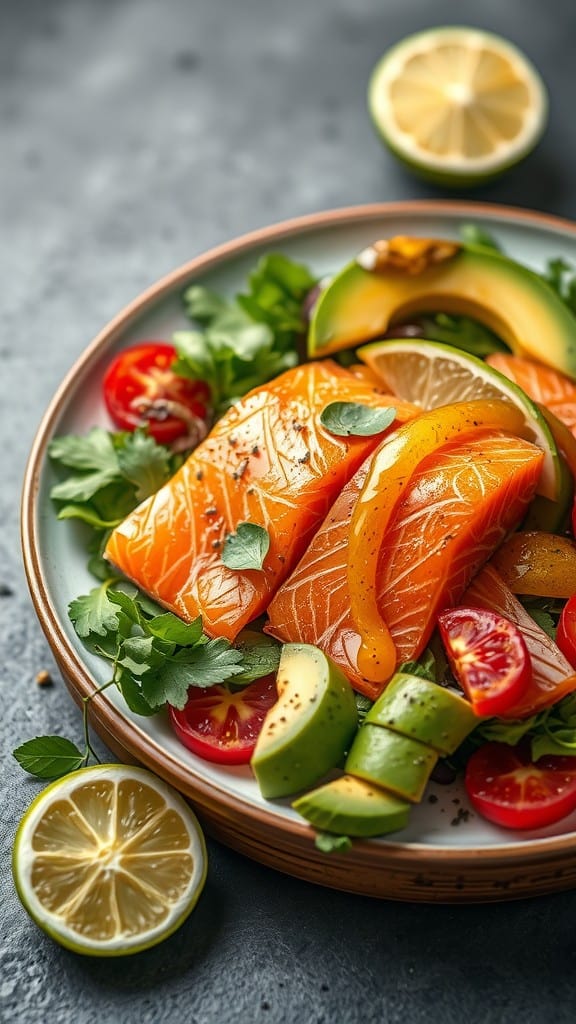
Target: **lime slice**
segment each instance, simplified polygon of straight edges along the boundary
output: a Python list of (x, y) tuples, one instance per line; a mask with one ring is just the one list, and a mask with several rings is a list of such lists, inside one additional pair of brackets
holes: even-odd
[(406, 38), (385, 54), (372, 73), (368, 93), (369, 110), (377, 129), (392, 151), (413, 170), (440, 183), (467, 186), (485, 181), (517, 163), (533, 149), (542, 134), (547, 118), (547, 96), (545, 87), (536, 69), (515, 46), (496, 35), (467, 27), (439, 27)]
[(13, 854), (13, 870), (16, 887), (24, 907), (39, 926), (62, 945), (78, 953), (99, 956), (118, 956), (134, 953), (153, 946), (174, 932), (191, 912), (204, 886), (208, 860), (203, 836), (193, 812), (176, 792), (145, 769), (121, 765), (101, 765), (79, 770), (56, 781), (40, 793), (23, 816), (16, 835)]
[(570, 476), (560, 456), (550, 429), (542, 413), (522, 389), (482, 360), (463, 351), (444, 344), (417, 339), (381, 340), (357, 349), (357, 356), (378, 375), (392, 393), (427, 410), (453, 403), (476, 399), (497, 398), (511, 402), (522, 412), (526, 425), (526, 437), (543, 450), (545, 455), (538, 493), (555, 502), (565, 503), (566, 493), (570, 491)]

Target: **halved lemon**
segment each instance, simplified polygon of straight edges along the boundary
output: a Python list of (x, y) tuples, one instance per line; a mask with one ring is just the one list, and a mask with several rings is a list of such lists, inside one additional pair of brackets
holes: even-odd
[(465, 186), (482, 183), (520, 161), (534, 148), (546, 124), (548, 103), (546, 89), (537, 70), (515, 46), (496, 35), (468, 27), (438, 27), (407, 37), (384, 55), (371, 76), (368, 93), (369, 110), (376, 127), (392, 151), (413, 170), (440, 183)]
[(125, 765), (102, 765), (79, 770), (56, 781), (40, 793), (23, 816), (16, 835), (13, 854), (13, 872), (17, 891), (26, 910), (41, 928), (61, 944), (77, 953), (101, 956), (116, 956), (134, 953), (153, 946), (174, 932), (193, 909), (203, 888), (207, 870), (207, 853), (201, 829), (191, 809), (175, 791), (147, 770)]
[(384, 383), (393, 394), (426, 410), (437, 408), (443, 405), (475, 399), (496, 398), (511, 402), (522, 412), (526, 426), (526, 438), (544, 450), (545, 456), (538, 492), (546, 498), (563, 506), (571, 499), (571, 478), (563, 460), (560, 456), (548, 423), (536, 405), (519, 386), (475, 356), (445, 344), (418, 339), (380, 340), (357, 349), (357, 355)]

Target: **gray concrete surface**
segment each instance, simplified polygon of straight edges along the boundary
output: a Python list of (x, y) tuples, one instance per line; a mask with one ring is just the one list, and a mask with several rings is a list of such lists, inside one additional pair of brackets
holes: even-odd
[[(393, 41), (418, 28), (456, 21), (484, 26), (513, 38), (539, 64), (553, 99), (549, 130), (537, 154), (500, 182), (475, 196), (576, 216), (575, 47), (576, 15), (572, 0), (495, 0), (427, 3), (421, 0), (89, 0), (0, 0), (0, 464), (0, 538), (1, 836), (0, 1019), (7, 1024), (107, 1024), (140, 1022), (314, 1024), (412, 1024), (572, 1022), (576, 1017), (576, 892), (503, 906), (438, 908), (380, 903), (330, 892), (275, 874), (211, 842), (209, 883), (196, 911), (180, 933), (154, 951), (117, 963), (82, 959), (55, 947), (27, 918), (15, 897), (9, 873), (9, 855), (16, 822), (41, 784), (25, 778), (9, 757), (11, 748), (33, 734), (59, 731), (80, 742), (81, 721), (56, 671), (27, 594), (19, 550), (18, 501), (25, 460), (40, 416), (64, 373), (98, 329), (131, 298), (168, 270), (205, 248), (254, 227), (300, 213), (365, 201), (444, 195), (411, 179), (383, 152), (367, 120), (364, 101), (366, 78), (376, 58)], [(40, 691), (33, 680), (42, 667), (55, 674), (55, 686)]]

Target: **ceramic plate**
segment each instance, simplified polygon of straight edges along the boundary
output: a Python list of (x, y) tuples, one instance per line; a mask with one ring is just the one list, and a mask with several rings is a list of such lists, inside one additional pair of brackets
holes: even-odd
[[(355, 208), (305, 217), (259, 231), (215, 249), (170, 274), (130, 305), (89, 346), (63, 382), (46, 413), (33, 446), (25, 480), (22, 523), (25, 564), (37, 614), (73, 696), (79, 700), (106, 680), (106, 665), (83, 649), (67, 617), (68, 601), (92, 587), (78, 524), (57, 521), (48, 496), (54, 478), (46, 454), (47, 443), (54, 434), (87, 432), (92, 425), (110, 426), (102, 401), (100, 382), (110, 355), (126, 345), (147, 337), (170, 339), (173, 331), (186, 325), (180, 302), (181, 289), (193, 280), (230, 295), (240, 289), (247, 272), (264, 252), (280, 249), (290, 257), (308, 263), (320, 277), (339, 268), (375, 238), (398, 234), (457, 237), (461, 224), (473, 221), (493, 231), (511, 256), (537, 269), (559, 255), (576, 262), (576, 225), (540, 214), (479, 204), (416, 202)], [(423, 803), (412, 812), (410, 827), (388, 839), (355, 842), (349, 853), (324, 855), (315, 849), (311, 830), (291, 809), (287, 801), (264, 802), (248, 768), (223, 768), (198, 759), (179, 744), (161, 714), (149, 720), (132, 715), (119, 694), (110, 689), (91, 702), (93, 726), (119, 758), (145, 764), (191, 799), (210, 833), (232, 847), (265, 864), (294, 875), (338, 889), (382, 897), (433, 902), (502, 900), (576, 886), (576, 814), (549, 829), (517, 835), (491, 826), (477, 816), (458, 813), (469, 808), (460, 785), (430, 786)]]

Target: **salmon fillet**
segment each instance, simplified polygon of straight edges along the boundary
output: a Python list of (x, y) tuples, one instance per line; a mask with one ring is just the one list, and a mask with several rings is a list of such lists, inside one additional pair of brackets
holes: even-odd
[[(320, 413), (334, 400), (360, 403), (374, 407), (395, 407), (399, 424), (418, 414), (418, 408), (385, 394), (370, 382), (359, 380), (330, 360), (301, 365), (250, 393), (225, 414), (170, 481), (126, 518), (112, 533), (105, 552), (107, 559), (161, 604), (189, 622), (201, 614), (206, 634), (233, 639), (247, 623), (265, 611), (273, 594), (295, 566), (337, 495), (384, 435), (339, 437), (329, 433), (320, 423)], [(225, 537), (245, 521), (260, 525), (269, 532), (270, 545), (262, 571), (228, 569), (220, 558)]]
[[(458, 602), (471, 579), (504, 537), (521, 519), (535, 491), (544, 457), (541, 451), (523, 439), (490, 433), (442, 450), (422, 462), (394, 512), (378, 557), (379, 607), (397, 649), (397, 664), (419, 657), (435, 627), (437, 611)], [(347, 576), (348, 534), (352, 512), (368, 470), (369, 458), (341, 493), (293, 574), (281, 587), (270, 605), (267, 631), (283, 641), (315, 643), (339, 664), (357, 689), (374, 699), (388, 680), (372, 683), (361, 676), (356, 665), (360, 638), (351, 614)]]
[(576, 673), (557, 645), (538, 625), (491, 565), (486, 565), (469, 586), (463, 599), (466, 604), (490, 609), (502, 615), (514, 623), (523, 634), (532, 664), (532, 681), (520, 700), (501, 717), (514, 719), (527, 717), (551, 705), (576, 689)]

